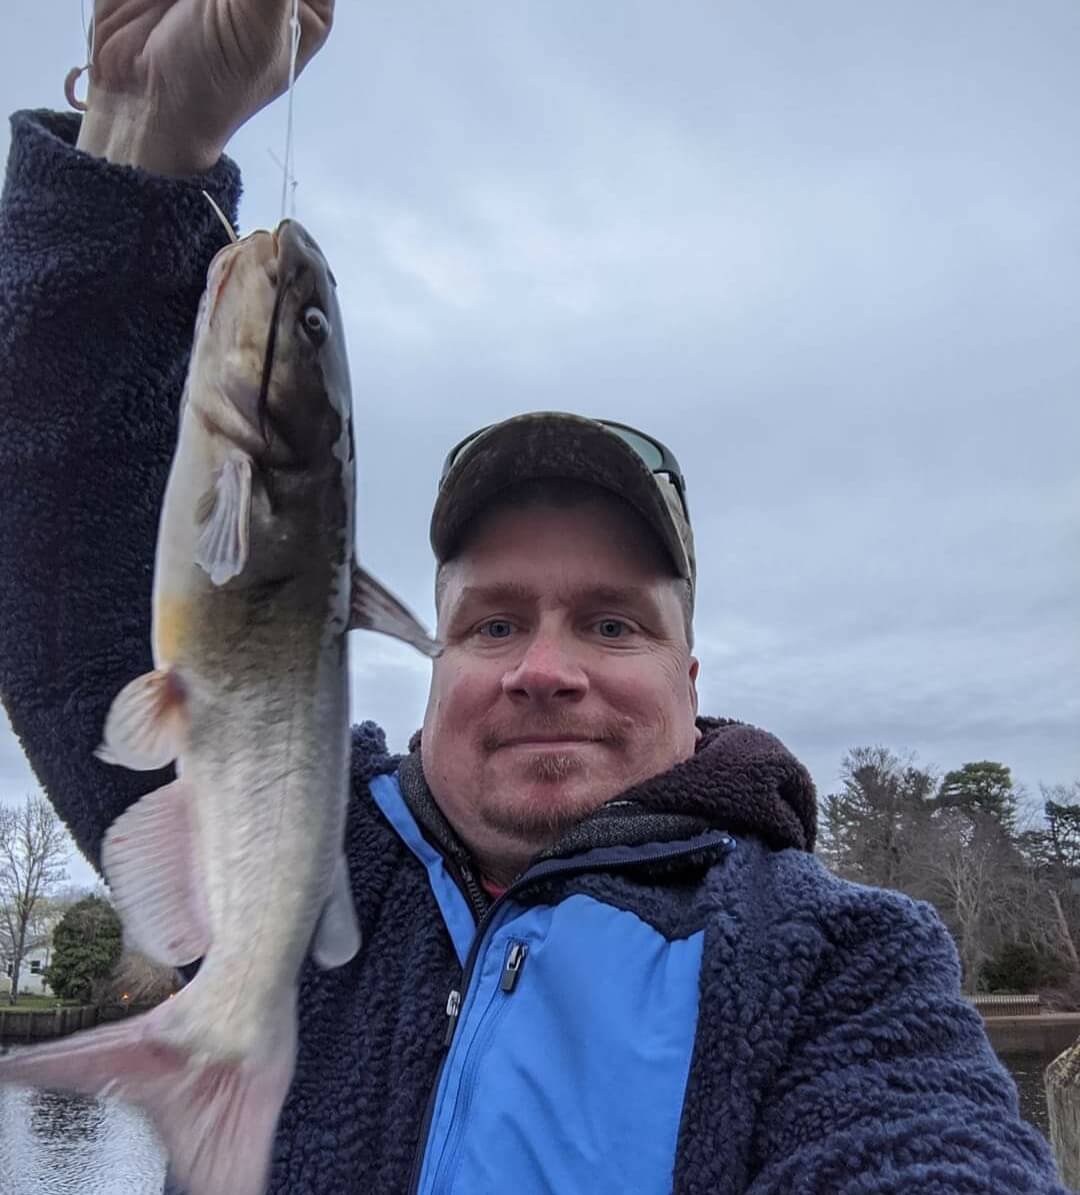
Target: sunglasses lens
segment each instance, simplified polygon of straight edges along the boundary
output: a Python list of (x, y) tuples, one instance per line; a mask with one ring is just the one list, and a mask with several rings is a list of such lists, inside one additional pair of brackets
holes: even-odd
[[(631, 429), (604, 421), (603, 426), (627, 445), (641, 460), (652, 473), (666, 472), (672, 477), (681, 496), (681, 481), (677, 474), (677, 467), (672, 459), (669, 463), (663, 450), (653, 441)], [(441, 480), (444, 480), (454, 465), (490, 427), (485, 427), (474, 433), (454, 448), (444, 462)]]
[(444, 461), (440, 481), (444, 480), (453, 466), (471, 446), (489, 428), (485, 427), (474, 433), (453, 448)]
[(662, 469), (664, 465), (664, 458), (660, 449), (648, 439), (624, 428), (605, 424), (608, 430), (618, 437), (636, 453), (651, 471), (655, 472)]

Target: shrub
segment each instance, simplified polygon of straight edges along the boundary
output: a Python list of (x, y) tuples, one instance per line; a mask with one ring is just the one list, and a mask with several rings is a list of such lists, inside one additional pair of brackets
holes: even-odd
[(1044, 948), (1027, 943), (1013, 941), (1003, 944), (981, 971), (982, 984), (987, 991), (1029, 992), (1061, 982), (1066, 971), (1059, 959)]
[(71, 906), (64, 915), (53, 934), (52, 960), (45, 979), (59, 998), (88, 1004), (93, 998), (95, 984), (111, 972), (120, 958), (122, 947), (122, 930), (120, 920), (110, 904), (98, 896), (89, 896)]

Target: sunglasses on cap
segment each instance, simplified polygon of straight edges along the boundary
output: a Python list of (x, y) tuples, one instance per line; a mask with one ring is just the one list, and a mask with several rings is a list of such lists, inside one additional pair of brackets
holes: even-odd
[[(652, 473), (664, 475), (669, 478), (679, 497), (685, 518), (689, 520), (685, 482), (674, 454), (663, 443), (628, 425), (601, 419), (592, 420), (609, 431), (627, 445)], [(495, 425), (488, 425), (470, 434), (450, 450), (444, 462), (440, 476), (440, 486), (452, 468), (471, 445)]]

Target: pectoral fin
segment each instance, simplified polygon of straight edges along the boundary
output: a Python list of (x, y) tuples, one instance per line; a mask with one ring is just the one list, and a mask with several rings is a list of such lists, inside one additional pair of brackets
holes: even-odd
[(378, 581), (358, 565), (354, 564), (352, 574), (351, 613), (348, 629), (367, 629), (390, 635), (408, 643), (427, 656), (434, 658), (440, 654), (442, 646), (430, 636), (412, 613)]
[(137, 770), (156, 770), (175, 760), (180, 753), (187, 731), (186, 699), (182, 682), (174, 672), (155, 670), (137, 678), (124, 687), (114, 700), (106, 717), (102, 743), (94, 754), (104, 762)]
[(317, 927), (313, 945), (313, 957), (322, 969), (332, 969), (343, 965), (352, 959), (359, 949), (361, 940), (354, 907), (348, 869), (344, 855), (340, 855), (335, 870), (332, 891), (324, 907)]
[(198, 885), (201, 869), (197, 866), (191, 788), (181, 779), (148, 794), (118, 817), (104, 837), (102, 860), (113, 901), (122, 920), (128, 944), (162, 965), (179, 966), (204, 957), (209, 946), (208, 918)]
[(222, 585), (240, 573), (248, 562), (252, 491), (252, 460), (246, 455), (235, 453), (227, 458), (212, 489), (205, 494), (195, 518), (203, 526), (196, 545), (195, 562), (206, 571), (215, 585)]

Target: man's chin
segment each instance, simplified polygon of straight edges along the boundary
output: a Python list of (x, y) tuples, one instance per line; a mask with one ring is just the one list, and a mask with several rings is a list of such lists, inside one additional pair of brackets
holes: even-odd
[(594, 775), (577, 755), (543, 752), (514, 761), (511, 768), (500, 768), (495, 788), (497, 804), (488, 809), (489, 820), (501, 828), (540, 843), (550, 843), (618, 793), (610, 778)]

